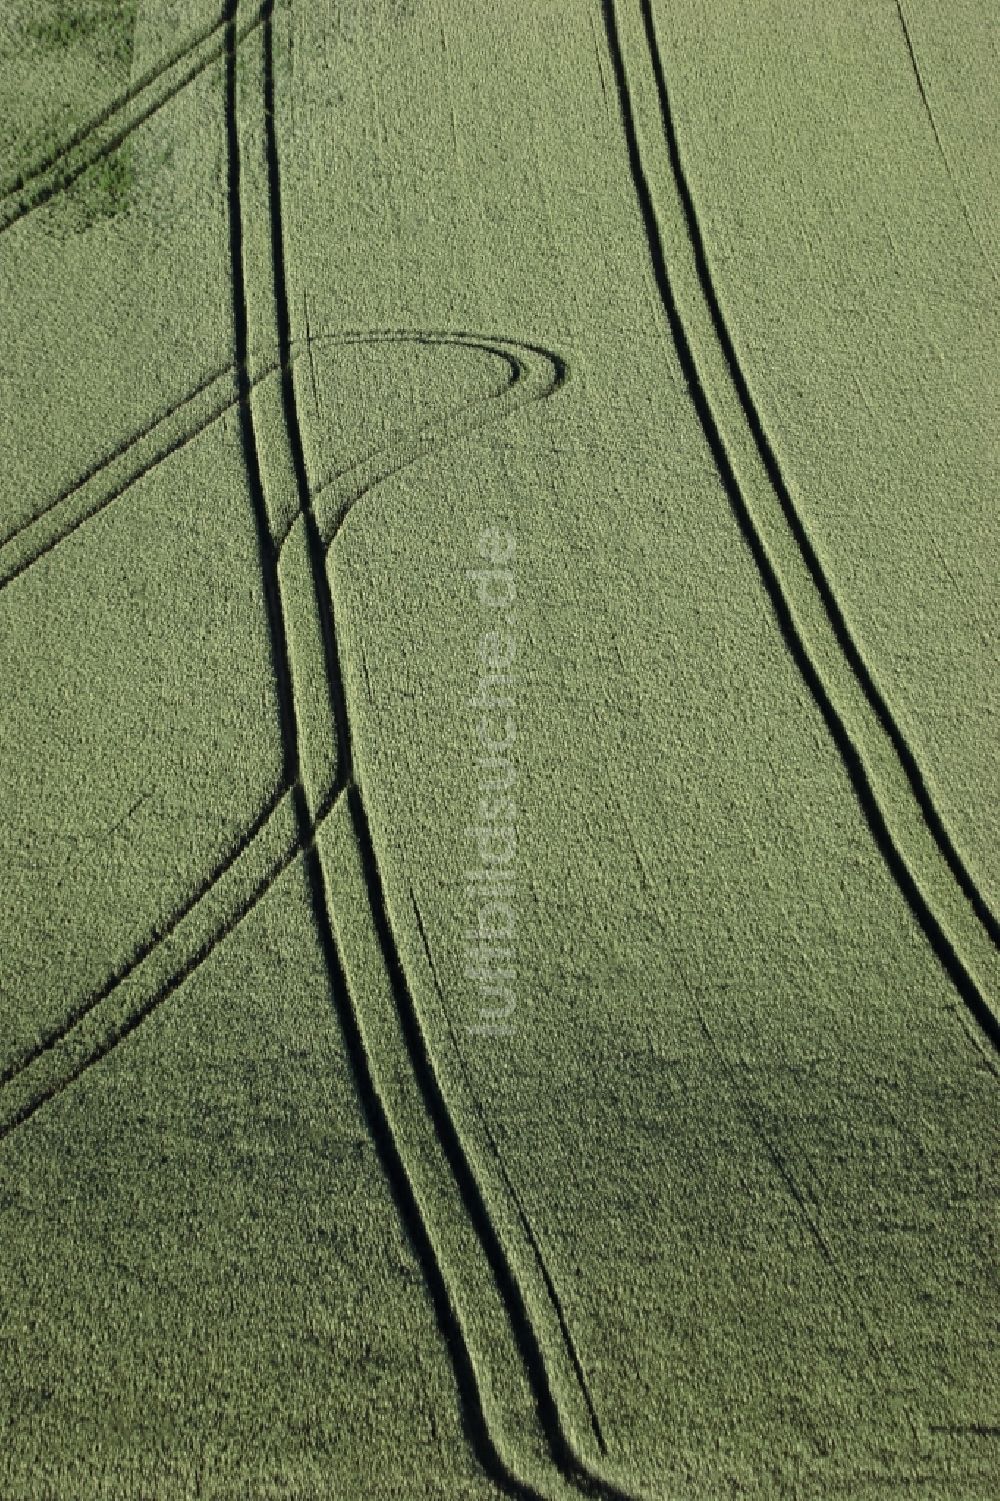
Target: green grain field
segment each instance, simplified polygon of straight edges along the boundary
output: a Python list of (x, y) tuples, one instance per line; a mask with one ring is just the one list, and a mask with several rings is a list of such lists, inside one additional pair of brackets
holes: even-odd
[(839, 1501), (993, 1501), (1000, 1493), (1000, 296), (1000, 20), (986, 0), (2, 0), (0, 41), (0, 1501)]

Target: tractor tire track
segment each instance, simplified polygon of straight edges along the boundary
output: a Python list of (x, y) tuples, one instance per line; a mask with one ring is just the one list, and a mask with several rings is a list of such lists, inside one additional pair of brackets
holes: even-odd
[[(756, 567), (787, 648), (815, 702), (848, 773), (859, 806), (878, 849), (945, 973), (992, 1047), (1000, 1050), (1000, 1021), (931, 906), (888, 825), (863, 758), (829, 692), (806, 643), (799, 632), (792, 607), (738, 479), (699, 372), (672, 285), (653, 195), (641, 156), (635, 114), (619, 35), (616, 0), (602, 0), (606, 37), (613, 70), (630, 171), (646, 237), (653, 273), (677, 356), (729, 504)], [(773, 456), (768, 466), (766, 456), (771, 450), (752, 402), (746, 417), (756, 438), (759, 432), (765, 466), (785, 485)], [(648, 41), (653, 24), (648, 0), (641, 0)], [(674, 136), (671, 157), (676, 173), (679, 163)], [(661, 113), (666, 101), (665, 88), (660, 97)], [(743, 381), (737, 365), (733, 379)], [(662, 65), (654, 69), (662, 80)]]
[[(109, 489), (98, 494), (92, 503), (84, 505), (60, 531), (43, 526), (55, 512), (68, 507), (90, 483), (163, 427), (225, 377), (237, 380), (238, 373), (235, 365), (231, 363), (209, 376), (150, 423), (143, 426), (102, 459), (97, 461), (32, 517), (24, 522), (0, 544), (0, 592), (28, 572), (85, 525), (127, 494), (136, 485), (239, 406), (240, 398), (238, 394), (216, 404), (191, 424), (169, 438), (162, 441), (150, 457), (139, 462)], [(251, 391), (277, 374), (277, 364), (265, 368), (249, 384)], [(44, 534), (26, 549), (23, 539), (37, 528)], [(4, 553), (14, 553), (14, 558), (4, 561)]]
[[(272, 803), (258, 823), (254, 835), (211, 883), (207, 884), (159, 937), (145, 945), (133, 961), (75, 1013), (70, 1022), (51, 1034), (13, 1069), (6, 1072), (0, 1100), (0, 1146), (18, 1129), (107, 1057), (170, 999), (255, 909), (303, 849), (299, 836), (283, 837), (279, 817), (289, 805), (288, 791)], [(143, 967), (158, 955), (163, 944), (175, 936), (183, 943), (185, 922), (192, 920), (205, 897), (217, 890), (226, 877), (240, 875), (239, 866), (269, 834), (279, 844), (249, 893), (230, 908), (222, 922), (200, 938), (164, 979), (144, 992)], [(122, 1003), (117, 991), (134, 980), (140, 993)], [(35, 1084), (31, 1076), (37, 1073), (43, 1077)]]
[[(403, 1223), (407, 1226), (442, 1328), (448, 1333), (460, 1399), (473, 1446), (487, 1472), (508, 1493), (541, 1501), (541, 1494), (513, 1474), (492, 1439), (485, 1416), (474, 1363), (448, 1289), (444, 1268), (440, 1264), (390, 1121), (377, 1088), (372, 1065), (337, 948), (319, 855), (314, 849), (308, 863), (314, 917), (327, 964), (335, 1006), (366, 1117)], [(345, 791), (362, 857), (366, 889), (384, 960), (407, 1037), (414, 1040), (412, 1003), (388, 923), (380, 874), (375, 858), (360, 788), (355, 778), (344, 674), (337, 640), (333, 598), (308, 481), (293, 378), (282, 382), (283, 410), (321, 624), (325, 666), (339, 747), (339, 788)], [(279, 159), (274, 102), (273, 47), (273, 0), (266, 0), (263, 29), (263, 103), (271, 243), (271, 263), (280, 361), (284, 363), (290, 340), (290, 304), (285, 266)], [(472, 1180), (455, 1128), (439, 1094), (427, 1088), (434, 1076), (426, 1052), (410, 1047), (410, 1061), (427, 1104), (441, 1107), (432, 1118), (454, 1168), (465, 1166), (465, 1180), (457, 1178), (464, 1203), (475, 1212), (477, 1201), (468, 1201), (466, 1189)], [(490, 1265), (501, 1272), (504, 1303), (517, 1290), (484, 1204), (477, 1215), (477, 1230), (494, 1252)], [(234, 91), (229, 112), (234, 145), (238, 150)], [(545, 1375), (538, 1350), (531, 1350), (535, 1372)], [(305, 796), (299, 805), (305, 817)]]
[[(148, 439), (225, 378), (237, 381), (237, 366), (232, 362), (211, 371), (195, 386), (101, 456), (32, 515), (20, 523), (0, 541), (0, 593), (140, 481), (235, 408), (240, 400), (238, 393), (216, 404), (173, 437), (160, 443), (151, 457), (136, 465), (79, 512), (61, 531), (45, 526), (54, 513), (72, 505), (82, 491)], [(305, 341), (292, 339), (289, 367), (315, 344), (377, 344), (396, 340), (430, 344), (453, 344), (480, 349), (513, 361), (500, 347), (504, 341), (469, 335), (415, 331), (352, 333), (318, 330)], [(457, 414), (477, 409), (482, 398), (458, 405), (436, 422), (427, 424), (409, 456), (399, 463), (385, 462), (377, 477), (369, 480), (355, 500), (380, 480), (445, 440)], [(321, 481), (313, 490), (314, 502), (328, 487), (363, 468), (364, 460)], [(276, 360), (262, 366), (248, 384), (254, 392), (283, 369)], [(496, 397), (507, 394), (518, 381), (524, 380), (529, 388), (523, 399), (533, 399), (530, 389), (537, 379), (521, 362), (516, 376)], [(452, 434), (469, 431), (492, 420), (493, 413), (485, 413), (481, 419), (474, 416)], [(292, 528), (276, 542), (279, 556)], [(548, 390), (555, 390), (565, 377), (564, 372), (555, 378)], [(517, 347), (543, 356), (544, 352), (529, 344)], [(26, 540), (37, 530), (43, 534), (32, 544)]]
[(57, 1025), (46, 1031), (32, 1046), (6, 1065), (0, 1073), (0, 1092), (48, 1052), (52, 1051), (75, 1028), (107, 1000), (122, 985), (127, 982), (160, 945), (170, 938), (195, 909), (252, 850), (287, 798), (287, 792), (280, 792), (270, 798), (249, 829), (241, 834), (233, 846), (187, 899), (164, 922), (157, 922), (151, 935), (140, 944), (123, 964), (116, 968), (98, 989), (76, 1003)]
[(481, 1129), (506, 1193), (514, 1206), (524, 1236), (529, 1245), (556, 1316), (561, 1337), (568, 1351), (576, 1380), (584, 1400), (591, 1429), (602, 1458), (607, 1459), (608, 1447), (593, 1397), (563, 1304), (533, 1225), (522, 1198), (505, 1164), (501, 1150), (474, 1086), (470, 1070), (461, 1050), (457, 1034), (433, 957), (425, 922), (415, 894), (411, 887), (410, 894), (411, 904), (420, 941), (438, 998), (438, 1002), (464, 1079), (466, 1091), (479, 1119)]
[[(226, 27), (225, 19), (212, 26), (170, 60), (151, 70), (146, 83), (138, 85), (120, 95), (116, 104), (76, 132), (70, 141), (51, 152), (44, 166), (39, 166), (24, 175), (24, 183), (7, 191), (6, 205), (0, 204), (0, 234), (12, 228), (28, 215), (71, 187), (85, 172), (113, 154), (135, 133), (224, 55), (227, 42), (221, 40), (167, 86), (155, 93), (156, 85), (196, 50)], [(78, 156), (73, 155), (97, 131), (111, 124), (127, 109), (130, 117), (109, 135)], [(261, 16), (259, 11), (239, 32), (240, 42), (260, 26)], [(152, 100), (142, 97), (155, 92)]]
[[(41, 1040), (40, 1044), (5, 1073), (0, 1083), (8, 1089), (27, 1071), (42, 1062), (102, 1007), (181, 926), (274, 824), (280, 809), (290, 806), (294, 816), (295, 836), (271, 863), (250, 894), (153, 993), (132, 1008), (93, 1046), (83, 1048), (83, 1055), (0, 1119), (0, 1143), (101, 1061), (153, 1014), (251, 913), (300, 852), (309, 868), (315, 861), (314, 837), (323, 817), (332, 809), (334, 799), (310, 823), (298, 775), (296, 725), (277, 574), (277, 556), (270, 534), (251, 406), (252, 385), (247, 364), (248, 334), (245, 285), (243, 280), (238, 143), (236, 121), (237, 0), (232, 0), (228, 8), (226, 48), (227, 139), (229, 154), (230, 239), (236, 375), (239, 394), (235, 404), (239, 407), (241, 446), (255, 520), (284, 752), (283, 776), (279, 789), (244, 839), (162, 932), (146, 943), (124, 970), (115, 974), (96, 994), (76, 1008), (68, 1020)], [(168, 446), (171, 453), (197, 435), (191, 432)], [(163, 459), (142, 466), (139, 477)], [(315, 889), (315, 873), (310, 871), (311, 887)]]
[(187, 393), (159, 411), (138, 429), (95, 460), (81, 473), (38, 510), (0, 538), (0, 554), (7, 549), (24, 534), (36, 526), (47, 516), (73, 498), (77, 493), (141, 442), (170, 420), (231, 371), (232, 366), (221, 366), (212, 370)]
[[(786, 521), (824, 607), (837, 642), (904, 771), (913, 794), (952, 876), (995, 946), (1000, 948), (1000, 921), (992, 911), (953, 840), (936, 805), (915, 754), (865, 660), (792, 495), (742, 367), (716, 289), (697, 212), (683, 164), (653, 15), (652, 0), (639, 0), (668, 151), (696, 265), (700, 287), (746, 421)], [(900, 19), (909, 46), (909, 37), (901, 10)], [(921, 95), (929, 111), (918, 72)]]
[[(303, 844), (308, 830), (308, 818), (299, 774), (298, 733), (292, 690), (292, 676), (278, 574), (278, 560), (266, 504), (251, 398), (252, 386), (249, 370), (249, 320), (243, 249), (243, 219), (239, 135), (237, 110), (238, 0), (226, 0), (225, 113), (227, 152), (227, 185), (234, 349), (237, 377), (240, 442), (254, 520), (284, 755), (283, 785), (291, 789)], [(267, 3), (262, 13), (267, 28), (271, 7)]]
[(144, 92), (187, 58), (214, 35), (221, 33), (226, 19), (221, 13), (215, 21), (190, 34), (186, 42), (158, 62), (107, 101), (103, 108), (77, 127), (44, 155), (0, 185), (0, 204), (20, 192), (36, 179), (46, 174), (86, 139), (111, 121)]
[[(266, 0), (262, 8), (263, 28), (263, 66), (262, 87), (271, 261), (279, 363), (282, 367), (281, 396), (284, 424), (289, 445), (299, 513), (303, 519), (314, 594), (319, 613), (324, 664), (329, 700), (339, 750), (335, 790), (347, 785), (352, 773), (351, 738), (343, 681), (339, 666), (332, 602), (326, 577), (325, 561), (307, 471), (291, 358), (292, 347), (290, 305), (287, 283), (281, 201), (281, 178), (275, 114), (273, 0)], [(325, 918), (320, 927), (334, 945), (325, 900), (320, 905)], [(276, 577), (280, 545), (274, 547)], [(322, 893), (322, 880), (315, 891)]]
[[(529, 1501), (542, 1501), (512, 1476), (493, 1446), (485, 1420), (473, 1363), (420, 1207), (378, 1088), (336, 943), (320, 860), (315, 849), (307, 863), (312, 910), (327, 970), (333, 1002), (365, 1119), (400, 1218), (418, 1258), (435, 1312), (453, 1356), (462, 1411), (475, 1448), (487, 1471), (505, 1491)], [(325, 670), (338, 743), (338, 781), (341, 788), (352, 787), (352, 763), (350, 730), (325, 563), (308, 484), (293, 381), (282, 382), (282, 406), (300, 512), (304, 519), (311, 572), (320, 616)], [(273, 3), (264, 6), (263, 49), (263, 103), (271, 262), (279, 352), (288, 346), (290, 321), (281, 218), (280, 173), (274, 115), (273, 54)], [(227, 70), (227, 111), (231, 181), (230, 215), (236, 224), (240, 223), (239, 148), (234, 67)], [(247, 302), (238, 234), (234, 228), (232, 257), (238, 358), (247, 341)], [(296, 788), (296, 811), (300, 822), (308, 816), (294, 725), (294, 701), (282, 701), (282, 718), (293, 717), (285, 735), (295, 757), (288, 770)], [(277, 585), (277, 547), (258, 521), (263, 571), (272, 570)], [(292, 684), (284, 625), (271, 628), (275, 655), (284, 654), (284, 671)], [(248, 399), (240, 405), (247, 415), (246, 452), (253, 448), (253, 412)], [(258, 460), (246, 463), (255, 485), (261, 487)], [(234, 25), (239, 0), (231, 0)]]
[(896, 0), (896, 10), (920, 98), (942, 163), (950, 186), (961, 211), (968, 231), (984, 263), (989, 269), (995, 282), (997, 278), (993, 264), (975, 228), (964, 196), (961, 190), (936, 122), (914, 47), (910, 30), (901, 1)]
[[(345, 679), (337, 641), (333, 596), (326, 567), (326, 553), (333, 546), (353, 505), (382, 480), (416, 460), (424, 449), (419, 439), (413, 449), (380, 466), (337, 507), (331, 533), (323, 546), (307, 472), (291, 362), (290, 303), (285, 265), (273, 72), (273, 2), (265, 5), (263, 84), (273, 273), (284, 414), (299, 502), (299, 520), (304, 523), (321, 623), (325, 662), (340, 750), (340, 787), (345, 789), (362, 863), (369, 906), (400, 1018), (415, 1079), (508, 1314), (525, 1367), (536, 1395), (545, 1435), (559, 1469), (573, 1483), (580, 1482), (615, 1501), (633, 1501), (629, 1495), (588, 1470), (567, 1441), (541, 1347), (519, 1285), (442, 1092), (388, 918), (381, 873), (354, 764)], [(395, 331), (393, 335), (426, 344), (455, 343), (506, 359), (510, 375), (501, 397), (522, 382), (528, 368), (510, 340), (485, 341), (472, 335)], [(525, 345), (550, 374), (538, 395), (551, 395), (566, 380), (566, 363), (538, 345)], [(329, 909), (318, 897), (314, 904), (324, 949), (336, 952)], [(358, 1027), (353, 1062), (363, 1065), (370, 1085), (371, 1063)], [(493, 1442), (481, 1457), (495, 1469), (501, 1455)], [(601, 1448), (605, 1443), (584, 1381), (584, 1392)], [(463, 431), (491, 420), (486, 414), (462, 424)], [(567, 1347), (576, 1372), (582, 1376), (571, 1339)], [(504, 1465), (506, 1483), (520, 1484)], [(317, 893), (323, 892), (321, 867), (317, 874)], [(440, 436), (440, 425), (434, 425), (430, 443)], [(472, 1406), (482, 1416), (482, 1405), (477, 1396)], [(470, 1352), (466, 1369), (474, 1370)]]
[[(551, 1501), (537, 1486), (517, 1475), (503, 1454), (488, 1421), (481, 1383), (443, 1256), (439, 1252), (429, 1222), (422, 1209), (416, 1183), (399, 1144), (399, 1134), (377, 1076), (374, 1056), (367, 1041), (361, 1013), (348, 982), (345, 962), (333, 930), (333, 908), (321, 855), (313, 868), (316, 904), (322, 903), (326, 916), (322, 939), (334, 1002), (346, 1053), (365, 1116), (400, 1221), (414, 1251), (454, 1371), (460, 1410), (471, 1448), (485, 1472), (502, 1493), (519, 1501)], [(353, 785), (343, 795), (349, 800), (357, 794)]]

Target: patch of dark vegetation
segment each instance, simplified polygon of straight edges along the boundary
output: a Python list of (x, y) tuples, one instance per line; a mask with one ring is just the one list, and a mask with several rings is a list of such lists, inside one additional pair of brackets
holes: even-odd
[[(23, 30), (27, 49), (57, 61), (69, 85), (58, 119), (51, 119), (41, 131), (30, 135), (28, 157), (61, 155), (61, 144), (72, 132), (77, 116), (73, 84), (94, 75), (127, 84), (132, 60), (138, 0), (43, 0)], [(59, 221), (59, 232), (77, 233), (120, 214), (130, 200), (135, 175), (127, 144), (95, 161), (68, 184)]]
[(380, 35), (407, 27), (416, 22), (421, 8), (417, 0), (378, 0), (374, 5), (368, 0), (364, 3), (340, 5), (336, 8), (331, 20), (332, 33), (340, 44), (353, 45)]
[(63, 52), (86, 45), (97, 51), (102, 61), (122, 67), (128, 65), (131, 57), (136, 13), (136, 0), (89, 0), (88, 4), (75, 0), (49, 0), (43, 4), (27, 28), (28, 38), (39, 49), (46, 52)]
[(126, 146), (87, 169), (75, 186), (75, 195), (87, 228), (102, 219), (110, 218), (125, 210), (135, 179), (130, 149)]
[(136, 173), (129, 141), (115, 151), (88, 166), (68, 188), (61, 200), (58, 221), (59, 232), (73, 234), (82, 233), (123, 214), (129, 207), (136, 181)]

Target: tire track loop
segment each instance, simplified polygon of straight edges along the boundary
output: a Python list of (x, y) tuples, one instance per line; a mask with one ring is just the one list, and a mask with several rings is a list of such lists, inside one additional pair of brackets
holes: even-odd
[[(48, 1051), (66, 1039), (67, 1034), (112, 995), (116, 989), (130, 979), (148, 957), (166, 941), (258, 839), (288, 796), (288, 787), (278, 788), (252, 826), (243, 833), (198, 889), (169, 916), (98, 989), (76, 1005), (59, 1026), (44, 1034), (34, 1047), (0, 1072), (0, 1089), (9, 1084)], [(15, 576), (19, 576), (101, 510), (126, 494), (128, 489), (238, 404), (238, 396), (220, 406), (132, 472), (129, 477), (31, 560)], [(209, 375), (195, 390), (121, 444), (89, 469), (20, 531), (24, 531), (78, 491), (101, 471), (128, 451), (222, 376), (235, 376), (236, 366), (232, 363)], [(428, 453), (427, 433), (436, 444), (453, 433), (451, 413), (442, 423), (428, 426), (420, 443), (400, 456), (380, 460), (378, 474), (352, 497), (350, 504), (373, 488), (380, 478), (395, 472)], [(365, 343), (416, 337), (409, 332), (394, 332), (390, 334), (338, 333), (316, 333), (313, 341)], [(421, 342), (466, 343), (465, 335), (421, 336)], [(274, 375), (280, 367), (273, 362), (250, 385), (252, 390)], [(318, 813), (313, 833), (330, 810), (329, 797)], [(474, 346), (491, 353), (495, 351), (490, 341), (478, 340)], [(469, 402), (456, 410), (462, 412), (479, 404)], [(473, 417), (462, 429), (482, 424)], [(13, 578), (0, 580), (0, 590)], [(523, 372), (516, 375), (515, 380), (525, 379)], [(355, 465), (341, 473), (352, 474)], [(331, 545), (332, 538), (323, 543), (326, 549)], [(332, 484), (339, 475), (326, 482)]]
[[(1000, 1049), (1000, 1022), (932, 909), (889, 828), (860, 753), (823, 680), (798, 627), (778, 573), (741, 488), (699, 372), (674, 293), (652, 192), (640, 152), (635, 114), (622, 53), (615, 0), (601, 0), (630, 170), (644, 227), (654, 277), (677, 355), (726, 496), (759, 574), (784, 641), (821, 714), (848, 773), (859, 806), (878, 848), (944, 971), (993, 1048)], [(804, 557), (818, 591), (835, 612), (830, 622), (840, 639), (847, 626), (836, 627), (839, 609), (800, 522), (791, 500), (741, 372), (720, 310), (712, 314), (748, 424), (793, 533), (805, 546)], [(652, 50), (656, 43), (650, 0), (640, 0), (646, 35), (671, 161), (691, 235), (706, 300), (718, 310), (689, 190), (683, 177), (661, 61)], [(840, 643), (849, 661), (860, 660), (848, 637)], [(892, 743), (901, 738), (896, 728)]]
[[(25, 174), (23, 182), (9, 188), (0, 201), (0, 234), (12, 228), (29, 214), (72, 186), (85, 172), (117, 151), (131, 135), (151, 119), (225, 54), (226, 42), (224, 37), (177, 78), (147, 101), (143, 96), (154, 92), (157, 84), (207, 42), (226, 29), (224, 16), (169, 58), (144, 75), (145, 81), (132, 86), (117, 97), (115, 103), (78, 130), (40, 164)], [(124, 111), (129, 111), (128, 119), (81, 156), (70, 160), (77, 148), (85, 144), (91, 135), (114, 122)], [(261, 6), (256, 15), (244, 24), (239, 33), (240, 42), (251, 34), (262, 24)]]
[[(178, 987), (257, 904), (299, 851), (303, 853), (317, 929), (368, 1123), (413, 1242), (418, 1249), (442, 1326), (446, 1331), (475, 1445), (490, 1474), (511, 1494), (537, 1498), (542, 1494), (513, 1475), (497, 1450), (483, 1415), (476, 1374), (440, 1268), (377, 1090), (332, 931), (321, 866), (301, 780), (292, 678), (277, 568), (279, 550), (270, 531), (251, 403), (252, 385), (248, 372), (248, 316), (243, 264), (235, 69), (237, 0), (228, 7), (226, 55), (227, 139), (235, 342), (241, 445), (254, 514), (283, 744), (283, 799), (290, 796), (298, 832), (294, 848), (258, 885), (250, 901), (90, 1058), (20, 1111), (2, 1132), (5, 1136), (102, 1059)], [(323, 628), (324, 647), (342, 756), (332, 801), (347, 796), (383, 957), (400, 1008), (418, 1083), (497, 1283), (544, 1415), (546, 1434), (560, 1469), (587, 1492), (625, 1499), (627, 1494), (589, 1474), (566, 1444), (551, 1393), (545, 1363), (517, 1283), (446, 1106), (405, 980), (389, 922), (382, 883), (360, 790), (354, 779), (348, 716), (325, 560), (352, 506), (381, 479), (414, 461), (433, 445), (430, 432), (407, 455), (383, 465), (337, 509), (331, 536), (323, 543), (309, 490), (295, 400), (281, 230), (277, 150), (273, 126), (272, 3), (262, 7), (265, 55), (265, 107), (282, 399)], [(468, 343), (510, 361), (510, 389), (526, 377), (526, 365), (495, 346), (504, 341), (474, 342), (471, 336), (413, 333), (414, 341)], [(564, 364), (539, 346), (522, 346), (549, 361), (555, 376), (543, 395), (551, 394), (567, 378)], [(189, 433), (139, 472), (138, 479), (192, 437)], [(104, 993), (85, 1009), (92, 1012)], [(105, 505), (125, 491), (121, 486)]]
[[(339, 344), (410, 343), (427, 347), (456, 347), (473, 349), (503, 361), (509, 373), (503, 385), (489, 396), (460, 403), (443, 415), (423, 424), (403, 447), (387, 452), (380, 449), (320, 479), (312, 487), (312, 504), (333, 489), (332, 516), (330, 503), (316, 512), (322, 550), (329, 554), (352, 508), (380, 483), (459, 438), (511, 415), (518, 406), (554, 395), (568, 379), (568, 367), (562, 358), (540, 345), (494, 334), (432, 329), (391, 329), (366, 332), (352, 331), (334, 336)], [(303, 516), (299, 512), (279, 541), (279, 554)]]
[[(716, 289), (694, 200), (682, 161), (653, 12), (653, 0), (640, 0), (644, 27), (668, 151), (696, 265), (700, 287), (746, 421), (783, 514), (825, 610), (842, 653), (895, 752), (934, 839), (952, 875), (995, 947), (1000, 948), (1000, 922), (975, 882), (944, 823), (915, 754), (865, 660), (792, 495), (742, 367)], [(900, 19), (909, 45), (909, 36), (900, 10)]]
[[(206, 393), (227, 376), (237, 382), (237, 365), (232, 362), (212, 370), (195, 386), (87, 466), (85, 470), (31, 516), (19, 523), (0, 541), (0, 592), (26, 573), (64, 541), (236, 407), (240, 399), (238, 393), (217, 404), (174, 437), (160, 443), (150, 458), (136, 465), (76, 516), (62, 531), (45, 533), (44, 525), (55, 512), (71, 505), (81, 492)], [(319, 482), (314, 489), (314, 500), (332, 485), (372, 464), (382, 465), (357, 494), (351, 497), (346, 509), (383, 479), (451, 438), (489, 422), (492, 414), (474, 415), (481, 399), (459, 405), (443, 418), (426, 424), (401, 460), (384, 460), (377, 454), (349, 466)], [(401, 342), (461, 345), (499, 356), (516, 366), (516, 373), (497, 399), (522, 381), (530, 381), (533, 374), (502, 347), (511, 342), (482, 336), (402, 330), (342, 333), (332, 330), (312, 333), (306, 341), (293, 339), (290, 366), (314, 345)], [(279, 373), (281, 366), (275, 361), (260, 368), (249, 384), (254, 392)], [(44, 532), (31, 551), (24, 552), (25, 538), (39, 528)], [(300, 514), (277, 543), (279, 557)], [(464, 425), (456, 425), (456, 416), (467, 411), (472, 414)], [(517, 346), (542, 356), (540, 347)], [(326, 536), (323, 546), (328, 549), (332, 538)]]

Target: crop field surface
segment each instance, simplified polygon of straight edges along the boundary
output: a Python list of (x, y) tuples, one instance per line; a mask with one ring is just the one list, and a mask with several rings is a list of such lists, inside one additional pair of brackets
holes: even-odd
[(0, 25), (0, 1501), (423, 1501), (991, 1500), (1000, 1493), (1000, 634), (997, 410), (1000, 26), (986, 0), (753, 0), (8, 0)]

